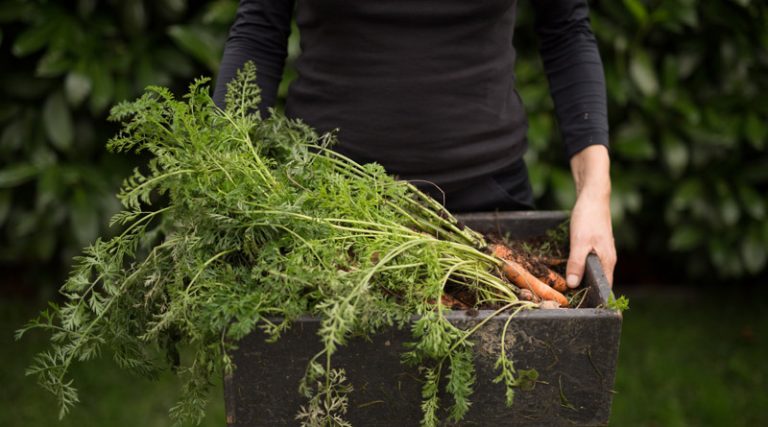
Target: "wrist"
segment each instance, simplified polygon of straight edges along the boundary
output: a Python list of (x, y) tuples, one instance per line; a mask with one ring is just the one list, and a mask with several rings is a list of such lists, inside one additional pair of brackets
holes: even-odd
[(577, 198), (585, 197), (591, 199), (609, 201), (611, 192), (610, 169), (610, 163), (607, 148), (601, 145), (594, 145), (586, 148), (572, 157), (570, 161), (571, 169), (576, 189)]
[(580, 187), (577, 187), (577, 199), (609, 203), (611, 194), (611, 187), (610, 180), (602, 181), (596, 181), (598, 180), (584, 183)]

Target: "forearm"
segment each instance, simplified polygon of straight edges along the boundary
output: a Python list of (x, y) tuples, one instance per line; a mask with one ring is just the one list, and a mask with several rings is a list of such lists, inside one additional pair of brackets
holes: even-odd
[(608, 146), (608, 127), (606, 94), (604, 73), (596, 41), (590, 27), (588, 6), (586, 0), (532, 0), (536, 13), (536, 31), (540, 41), (540, 52), (554, 103), (559, 126), (565, 146), (566, 155), (570, 158), (592, 144)]

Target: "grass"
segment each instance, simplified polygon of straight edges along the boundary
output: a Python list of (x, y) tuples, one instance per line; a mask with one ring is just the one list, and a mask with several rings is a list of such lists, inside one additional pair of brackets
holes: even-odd
[[(719, 296), (645, 291), (631, 297), (631, 309), (625, 315), (611, 424), (619, 426), (747, 426), (768, 425), (768, 316), (768, 307), (761, 295)], [(32, 378), (24, 376), (24, 370), (35, 353), (45, 347), (45, 336), (33, 333), (20, 342), (13, 342), (13, 331), (35, 314), (38, 306), (29, 302), (0, 300), (0, 362), (3, 366), (0, 376), (0, 425), (12, 427), (61, 426), (167, 426), (171, 423), (166, 413), (178, 396), (177, 380), (170, 374), (156, 382), (133, 376), (119, 369), (106, 357), (92, 364), (75, 366), (74, 374), (82, 402), (59, 424), (53, 398), (37, 386)], [(216, 383), (211, 398), (212, 402), (204, 426), (221, 426), (225, 424), (221, 385)]]
[(631, 310), (625, 313), (613, 408), (612, 425), (623, 426), (768, 426), (768, 308), (764, 290), (761, 294), (734, 292), (732, 296), (723, 291), (708, 288), (708, 294), (685, 295), (647, 294), (630, 297)]
[[(165, 374), (157, 382), (133, 375), (118, 368), (105, 354), (98, 360), (84, 364), (76, 364), (72, 372), (81, 402), (59, 423), (58, 418), (58, 409), (52, 396), (37, 385), (33, 377), (25, 377), (24, 372), (34, 355), (45, 348), (47, 337), (34, 331), (16, 343), (12, 332), (37, 313), (37, 306), (28, 302), (2, 300), (0, 306), (0, 358), (3, 368), (0, 373), (0, 426), (15, 427), (59, 426), (86, 427), (94, 426), (127, 427), (164, 427), (173, 424), (168, 416), (168, 409), (174, 405), (179, 395), (180, 382), (171, 374)], [(210, 410), (202, 426), (220, 426), (224, 424), (224, 407), (222, 399), (222, 387), (220, 383), (215, 385), (211, 398)]]

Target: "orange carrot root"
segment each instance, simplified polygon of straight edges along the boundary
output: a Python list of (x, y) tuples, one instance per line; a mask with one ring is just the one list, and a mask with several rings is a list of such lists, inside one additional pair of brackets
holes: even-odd
[(537, 296), (531, 291), (527, 289), (521, 289), (519, 294), (518, 297), (523, 300), (528, 301), (535, 302), (537, 303), (541, 301), (539, 297)]
[(549, 268), (559, 266), (566, 263), (568, 261), (564, 258), (542, 257), (538, 257), (537, 260), (541, 263), (547, 265)]
[(564, 295), (549, 286), (534, 276), (520, 264), (510, 259), (511, 255), (510, 249), (502, 245), (491, 245), (491, 249), (493, 254), (504, 262), (502, 269), (506, 277), (515, 284), (522, 288), (528, 289), (544, 300), (552, 300), (557, 302), (563, 307), (568, 307), (568, 300)]
[(547, 273), (545, 277), (540, 277), (541, 280), (549, 285), (556, 290), (560, 292), (564, 292), (568, 289), (567, 284), (565, 280), (561, 275), (554, 271), (546, 267), (545, 268)]

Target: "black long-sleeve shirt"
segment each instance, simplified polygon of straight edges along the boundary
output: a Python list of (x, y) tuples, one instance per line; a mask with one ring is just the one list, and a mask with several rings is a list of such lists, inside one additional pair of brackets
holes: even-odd
[[(448, 188), (478, 177), (492, 175), (521, 158), (526, 148), (527, 119), (520, 98), (515, 90), (513, 33), (517, 0), (297, 0), (296, 19), (301, 35), (301, 53), (296, 64), (298, 77), (289, 88), (285, 114), (298, 117), (321, 132), (339, 128), (337, 150), (360, 162), (376, 161), (401, 178), (427, 180)], [(536, 30), (540, 39), (540, 49), (567, 154), (571, 156), (591, 144), (609, 145), (605, 89), (601, 59), (590, 27), (586, 0), (531, 0), (536, 13)], [(227, 41), (214, 94), (217, 104), (222, 106), (227, 83), (248, 59), (257, 64), (258, 82), (262, 90), (262, 110), (273, 105), (282, 74), (294, 5), (294, 0), (241, 0), (236, 18)]]

